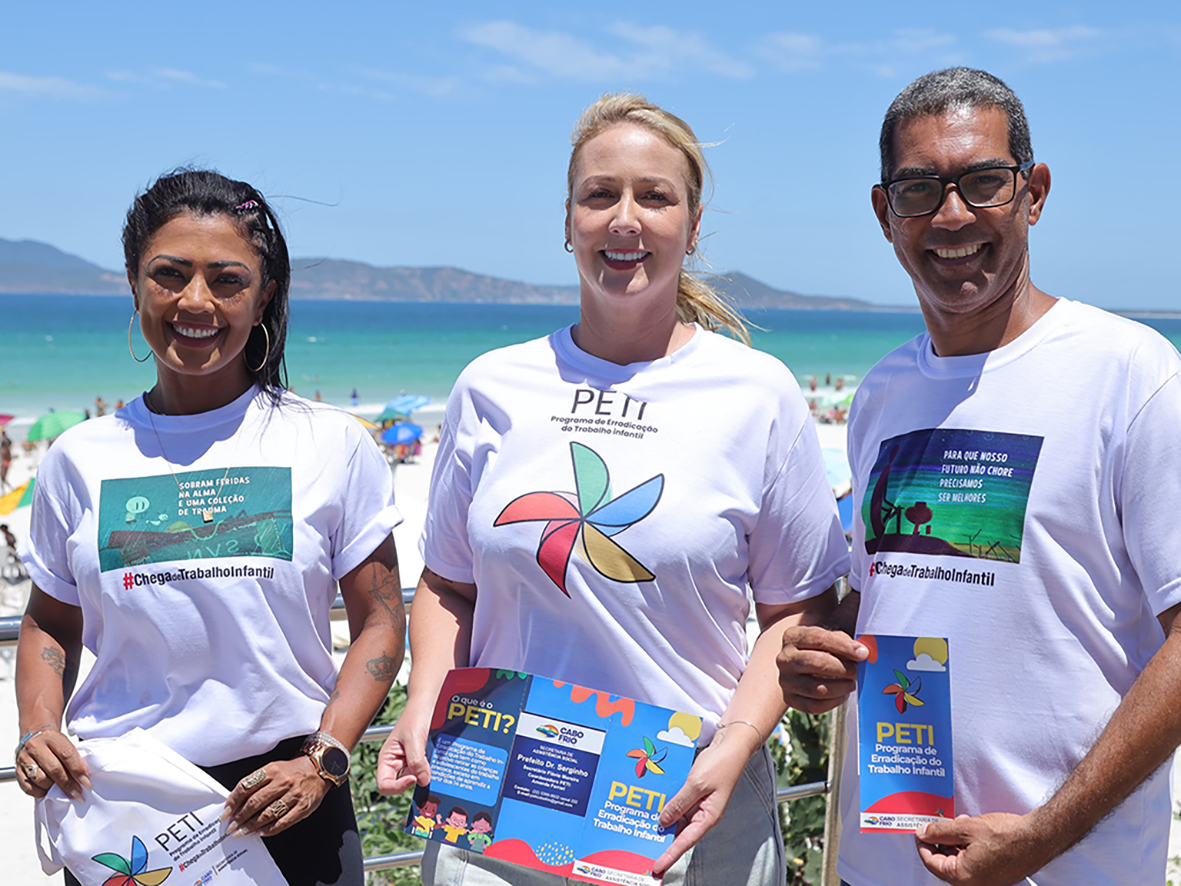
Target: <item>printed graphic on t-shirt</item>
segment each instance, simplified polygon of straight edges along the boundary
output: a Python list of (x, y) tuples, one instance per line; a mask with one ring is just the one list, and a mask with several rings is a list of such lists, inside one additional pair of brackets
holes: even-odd
[(625, 393), (620, 391), (578, 387), (574, 390), (571, 407), (568, 412), (551, 415), (550, 421), (558, 424), (563, 432), (575, 432), (579, 434), (606, 434), (642, 440), (648, 435), (658, 433), (659, 429), (646, 413), (650, 404), (645, 401), (635, 400)]
[(605, 462), (593, 449), (572, 441), (571, 452), (576, 492), (530, 492), (516, 498), (505, 507), (494, 522), (494, 526), (533, 521), (545, 521), (537, 553), (537, 562), (545, 573), (567, 597), (566, 570), (572, 553), (577, 550), (581, 558), (603, 576), (614, 581), (635, 583), (655, 579), (651, 571), (611, 538), (648, 516), (655, 508), (663, 492), (664, 476), (659, 474), (613, 499), (609, 473)]
[(101, 485), (98, 529), (101, 572), (155, 562), (227, 557), (258, 556), (291, 561), (293, 544), (291, 468), (265, 467), (240, 467), (236, 468), (181, 472), (176, 474), (104, 480)]
[(883, 440), (861, 504), (867, 554), (890, 551), (996, 560), (1016, 563), (1020, 561), (1026, 506), (1043, 439), (1039, 436), (961, 429), (925, 429)]

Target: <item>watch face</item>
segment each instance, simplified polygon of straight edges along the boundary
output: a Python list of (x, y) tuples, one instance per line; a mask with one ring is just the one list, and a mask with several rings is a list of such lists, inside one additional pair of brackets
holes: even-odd
[(324, 770), (334, 777), (339, 778), (344, 776), (348, 773), (350, 764), (349, 757), (346, 753), (335, 747), (330, 747), (323, 752), (321, 759), (321, 764)]

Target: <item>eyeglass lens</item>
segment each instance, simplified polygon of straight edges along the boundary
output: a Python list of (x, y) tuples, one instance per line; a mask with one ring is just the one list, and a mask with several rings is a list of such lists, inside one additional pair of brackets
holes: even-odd
[[(1005, 168), (987, 168), (966, 173), (958, 179), (958, 189), (963, 199), (972, 207), (983, 208), (1004, 205), (1012, 200), (1015, 192), (1016, 174), (1013, 170)], [(895, 213), (900, 216), (919, 216), (934, 212), (941, 203), (947, 185), (934, 177), (904, 179), (893, 182), (888, 187), (891, 205)]]

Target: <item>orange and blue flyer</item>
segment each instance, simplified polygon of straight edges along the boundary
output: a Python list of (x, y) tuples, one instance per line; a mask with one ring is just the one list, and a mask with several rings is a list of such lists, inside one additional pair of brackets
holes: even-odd
[(593, 689), (515, 671), (465, 668), (449, 672), (433, 713), (427, 749), (432, 779), (429, 785), (416, 788), (405, 832), (581, 882), (630, 886), (655, 886), (661, 882), (650, 873), (654, 862), (674, 839), (675, 827), (661, 828), (657, 820), (666, 802), (683, 786), (694, 758), (702, 726), (701, 718)]
[(859, 734), (860, 828), (862, 832), (913, 832), (919, 825), (955, 816), (952, 745), (949, 648), (946, 638), (875, 635), (865, 634), (856, 638), (870, 650), (868, 660), (858, 664), (857, 707)]

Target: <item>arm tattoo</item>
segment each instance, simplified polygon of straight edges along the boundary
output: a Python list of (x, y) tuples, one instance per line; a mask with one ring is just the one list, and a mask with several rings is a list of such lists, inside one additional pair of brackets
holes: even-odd
[(45, 646), (41, 653), (41, 658), (48, 663), (50, 668), (59, 678), (64, 677), (66, 662), (64, 653), (61, 649), (54, 646)]
[(386, 612), (396, 625), (402, 625), (404, 630), (405, 615), (402, 597), (400, 575), (397, 567), (387, 572), (385, 576), (369, 590), (370, 595)]
[(330, 707), (341, 697), (341, 693), (339, 688), (335, 688), (331, 695), (325, 708)]
[(393, 681), (396, 674), (397, 661), (384, 653), (380, 657), (369, 660), (366, 664), (366, 668), (375, 680), (388, 683)]

